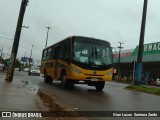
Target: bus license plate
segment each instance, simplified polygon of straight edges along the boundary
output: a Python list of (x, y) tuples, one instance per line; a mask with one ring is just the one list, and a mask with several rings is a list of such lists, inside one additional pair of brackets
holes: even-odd
[(91, 81), (98, 81), (98, 78), (91, 78)]

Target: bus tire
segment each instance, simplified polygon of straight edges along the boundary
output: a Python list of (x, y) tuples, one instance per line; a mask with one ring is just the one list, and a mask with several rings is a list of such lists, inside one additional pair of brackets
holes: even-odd
[(99, 81), (98, 84), (97, 82), (95, 86), (97, 91), (102, 91), (105, 85), (105, 81)]
[(52, 84), (53, 80), (51, 76), (48, 76), (48, 83), (51, 84)]
[(66, 81), (66, 76), (64, 74), (61, 79), (61, 85), (63, 88), (67, 88), (68, 86), (67, 79)]
[(47, 74), (46, 69), (44, 72), (44, 82), (47, 83), (49, 82), (49, 76)]

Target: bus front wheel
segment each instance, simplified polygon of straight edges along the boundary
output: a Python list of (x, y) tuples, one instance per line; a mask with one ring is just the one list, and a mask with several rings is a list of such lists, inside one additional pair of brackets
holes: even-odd
[(46, 71), (44, 71), (44, 82), (47, 83), (49, 82), (49, 78)]
[(97, 91), (102, 91), (105, 85), (105, 82), (104, 81), (100, 81), (96, 83), (98, 84), (95, 85)]
[(67, 82), (66, 77), (64, 74), (61, 79), (61, 85), (63, 88), (67, 88), (68, 86)]

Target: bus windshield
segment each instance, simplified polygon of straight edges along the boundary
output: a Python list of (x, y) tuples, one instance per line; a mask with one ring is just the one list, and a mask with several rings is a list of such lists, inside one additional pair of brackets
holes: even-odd
[(97, 66), (101, 66), (108, 65), (112, 64), (112, 56), (111, 58), (112, 54), (110, 44), (108, 42), (104, 41), (97, 40), (97, 39), (78, 38), (74, 40), (73, 47), (73, 60), (77, 62), (83, 63), (84, 64), (88, 64), (94, 66), (94, 65)]

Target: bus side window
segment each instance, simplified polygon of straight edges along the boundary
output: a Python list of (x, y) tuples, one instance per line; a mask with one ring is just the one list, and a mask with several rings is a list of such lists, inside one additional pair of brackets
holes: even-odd
[(62, 56), (62, 54), (63, 52), (61, 48), (63, 47), (61, 46), (57, 46), (55, 49), (55, 56), (54, 54), (55, 59), (62, 59), (63, 54)]
[(71, 55), (70, 50), (71, 49), (70, 46), (71, 46), (69, 41), (65, 41), (61, 43), (56, 47), (54, 49), (54, 55), (55, 53), (54, 57), (57, 59), (69, 59), (70, 57), (70, 53)]
[(57, 46), (55, 47), (54, 48), (54, 56), (53, 57), (54, 59), (58, 59), (58, 46)]
[(55, 48), (54, 47), (52, 48), (51, 59), (55, 59)]
[(53, 48), (49, 48), (47, 54), (47, 60), (50, 60), (51, 59), (52, 49)]
[(47, 50), (45, 50), (44, 49), (43, 54), (42, 60), (46, 60), (47, 58), (46, 59), (47, 55)]
[(69, 59), (70, 58), (71, 50), (70, 52), (71, 48), (70, 41), (68, 40), (64, 42), (63, 45), (63, 49), (64, 59)]

